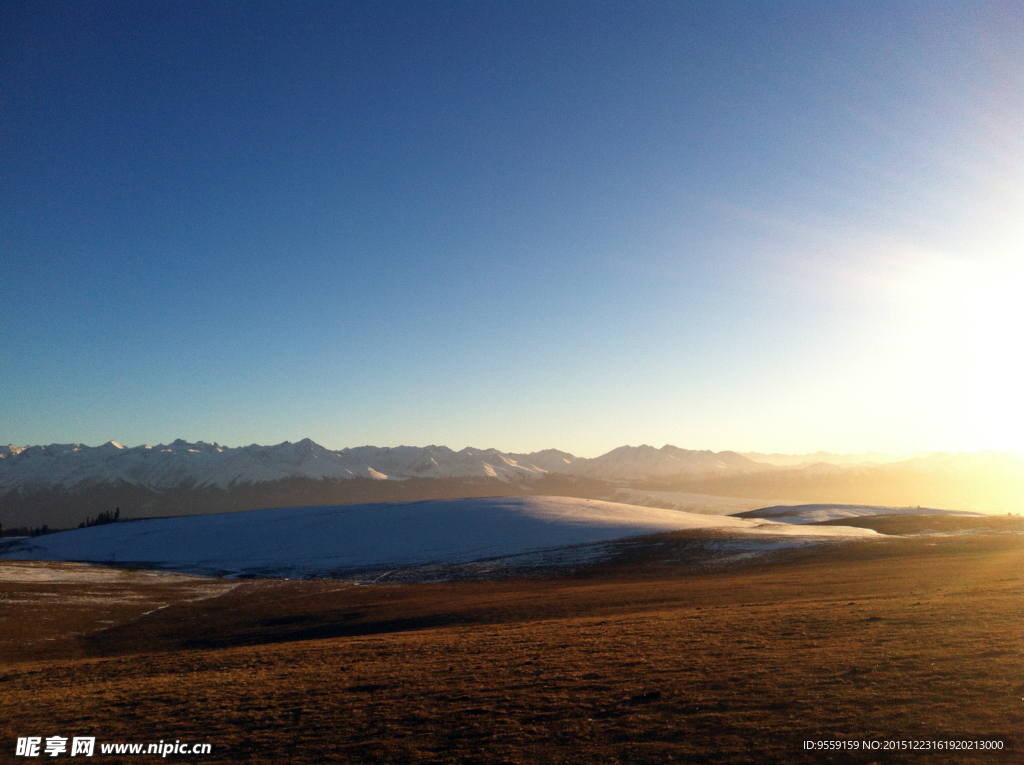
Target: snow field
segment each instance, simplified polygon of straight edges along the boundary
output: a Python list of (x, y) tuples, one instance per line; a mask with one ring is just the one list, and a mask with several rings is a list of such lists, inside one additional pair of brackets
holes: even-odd
[(704, 529), (774, 538), (779, 536), (828, 538), (877, 536), (873, 530), (841, 527), (805, 527), (766, 520), (704, 515), (593, 500), (557, 497), (492, 498), (274, 509), (124, 522), (68, 531), (9, 543), (0, 548), (0, 558), (130, 564), (181, 571), (227, 575), (313, 576), (371, 568), (460, 563), (666, 531)]

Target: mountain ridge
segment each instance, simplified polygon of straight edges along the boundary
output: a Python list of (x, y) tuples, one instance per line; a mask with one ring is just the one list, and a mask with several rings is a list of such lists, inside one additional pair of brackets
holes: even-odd
[(68, 527), (120, 507), (122, 518), (177, 515), (305, 505), (424, 500), (543, 494), (629, 501), (639, 505), (685, 509), (694, 504), (696, 495), (766, 501), (766, 505), (792, 501), (939, 507), (1002, 513), (1024, 511), (1024, 461), (1004, 453), (937, 453), (900, 462), (837, 464), (815, 462), (783, 467), (755, 462), (742, 454), (641, 445), (620, 447), (596, 458), (581, 458), (552, 448), (526, 454), (468, 447), (457, 452), (445, 446), (353, 447), (332, 451), (308, 439), (268, 446), (225, 447), (213, 442), (177, 440), (165, 445), (127, 447), (112, 440), (95, 448), (76, 444), (0, 448), (0, 522), (6, 528)]
[(596, 458), (582, 458), (554, 449), (524, 454), (469, 447), (456, 451), (441, 445), (384, 447), (364, 446), (330, 450), (307, 438), (295, 443), (287, 441), (274, 445), (229, 447), (203, 441), (189, 442), (179, 439), (167, 444), (126, 447), (114, 440), (95, 447), (80, 444), (51, 444), (46, 446), (4, 447), (0, 454), (0, 492), (49, 488), (71, 489), (83, 485), (121, 482), (153, 489), (217, 487), (223, 489), (239, 484), (253, 484), (298, 477), (322, 479), (370, 478), (380, 480), (419, 478), (493, 478), (508, 482), (535, 479), (552, 472), (610, 480), (628, 480), (651, 476), (713, 474), (771, 469), (731, 452), (693, 451), (667, 445), (659, 449), (649, 446), (622, 446)]

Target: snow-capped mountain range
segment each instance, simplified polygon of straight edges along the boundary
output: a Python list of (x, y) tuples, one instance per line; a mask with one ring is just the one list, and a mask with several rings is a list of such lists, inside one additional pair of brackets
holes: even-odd
[(355, 478), (389, 479), (426, 478), (492, 478), (515, 483), (557, 472), (609, 481), (659, 476), (752, 472), (771, 468), (731, 452), (690, 451), (667, 445), (659, 449), (649, 446), (624, 446), (591, 460), (553, 449), (526, 454), (503, 453), (495, 449), (466, 448), (457, 452), (445, 446), (362, 447), (330, 450), (308, 439), (269, 446), (254, 445), (232, 448), (204, 442), (189, 443), (180, 439), (166, 445), (126, 447), (114, 441), (95, 447), (73, 444), (22, 447), (0, 447), (0, 493), (51, 488), (68, 490), (83, 486), (122, 483), (154, 489), (218, 487), (260, 483), (288, 478), (338, 479)]
[(889, 463), (833, 464), (802, 459), (793, 467), (761, 463), (734, 452), (693, 451), (674, 447), (624, 446), (591, 460), (553, 449), (526, 454), (469, 448), (458, 451), (442, 446), (380, 448), (375, 446), (330, 450), (307, 439), (297, 443), (229, 448), (214, 443), (177, 441), (166, 445), (126, 447), (113, 441), (95, 448), (78, 444), (0, 448), (0, 523), (3, 529), (68, 528), (119, 508), (122, 518), (189, 515), (264, 508), (449, 499), (491, 496), (554, 495), (618, 501), (656, 508), (683, 510), (721, 505), (722, 496), (746, 510), (766, 505), (832, 502), (850, 504), (935, 507), (990, 512), (1024, 512), (1024, 461), (1004, 453), (938, 454)]

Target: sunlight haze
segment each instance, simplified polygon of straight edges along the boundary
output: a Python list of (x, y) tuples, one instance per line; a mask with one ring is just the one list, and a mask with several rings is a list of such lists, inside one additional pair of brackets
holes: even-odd
[(964, 451), (1024, 449), (1020, 339), (1024, 334), (1024, 13), (1019, 2), (446, 3), (44, 3), (6, 4), (2, 12), (3, 227), (0, 237), (0, 443), (163, 443), (179, 438), (237, 445), (309, 438), (330, 448), (438, 444), (527, 452), (553, 447), (591, 458), (626, 443), (771, 453)]

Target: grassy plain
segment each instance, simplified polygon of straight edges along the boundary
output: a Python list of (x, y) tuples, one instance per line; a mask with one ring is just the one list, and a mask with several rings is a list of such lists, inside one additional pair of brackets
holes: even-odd
[[(834, 763), (851, 762), (979, 763), (1024, 761), (1024, 666), (1024, 544), (1019, 521), (944, 528), (938, 517), (923, 526), (941, 532), (820, 546), (737, 565), (679, 562), (692, 539), (683, 533), (654, 536), (603, 566), (560, 577), (361, 586), (338, 581), (249, 580), (242, 583), (126, 572), (107, 582), (51, 581), (44, 572), (85, 572), (68, 564), (0, 563), (4, 608), (0, 617), (0, 761), (13, 760), (15, 736), (96, 735), (99, 742), (209, 741), (214, 753), (204, 757), (169, 756), (167, 761), (214, 763)], [(829, 739), (929, 740), (949, 737), (1006, 740), (1004, 752), (806, 752), (803, 741)], [(156, 761), (146, 755), (122, 758), (126, 762)]]

